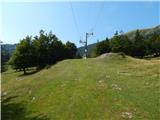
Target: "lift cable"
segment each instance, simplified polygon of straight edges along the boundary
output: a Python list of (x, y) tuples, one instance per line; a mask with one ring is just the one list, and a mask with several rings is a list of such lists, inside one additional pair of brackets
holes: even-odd
[(99, 10), (97, 14), (95, 23), (91, 29), (93, 31), (94, 31), (98, 24), (100, 20), (103, 8), (104, 8), (104, 2), (102, 2), (100, 6)]
[(79, 27), (78, 26), (75, 14), (72, 3), (73, 2), (69, 1), (71, 10), (72, 12), (72, 14), (75, 26), (77, 31), (77, 35), (80, 37)]

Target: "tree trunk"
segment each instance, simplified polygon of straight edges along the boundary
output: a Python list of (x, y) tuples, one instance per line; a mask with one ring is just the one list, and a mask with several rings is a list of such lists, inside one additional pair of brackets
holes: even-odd
[(23, 68), (24, 74), (26, 74), (26, 70), (27, 69)]

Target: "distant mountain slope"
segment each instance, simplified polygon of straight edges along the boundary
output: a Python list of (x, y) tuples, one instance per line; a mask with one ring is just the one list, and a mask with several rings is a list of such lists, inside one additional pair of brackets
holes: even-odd
[[(91, 53), (94, 48), (96, 48), (96, 43), (94, 43), (89, 45), (88, 46), (88, 53)], [(78, 48), (78, 52), (82, 57), (84, 52), (84, 47), (80, 47)]]
[[(139, 29), (141, 35), (145, 38), (151, 37), (153, 34), (160, 34), (160, 25), (157, 26), (152, 28), (143, 29)], [(134, 39), (135, 35), (137, 29), (135, 30), (133, 30), (125, 33), (123, 33), (129, 37), (129, 39), (132, 39), (130, 40)], [(96, 43), (94, 43), (89, 45), (88, 46), (88, 53), (91, 54), (92, 50), (96, 47)], [(78, 47), (78, 53), (79, 51), (80, 55), (83, 55), (84, 51), (84, 47), (80, 47), (79, 49)]]
[(1, 59), (2, 61), (0, 62), (7, 62), (9, 59), (11, 55), (15, 49), (16, 48), (16, 44), (2, 44), (1, 47)]
[[(154, 34), (160, 34), (160, 25), (157, 26), (152, 28), (142, 29), (139, 30), (141, 35), (146, 38), (150, 37)], [(130, 31), (126, 33), (125, 34), (131, 39), (133, 39), (135, 36), (136, 30), (132, 30), (134, 31)]]
[(6, 53), (10, 54), (15, 50), (16, 46), (16, 44), (2, 44), (1, 46), (1, 50), (6, 52)]

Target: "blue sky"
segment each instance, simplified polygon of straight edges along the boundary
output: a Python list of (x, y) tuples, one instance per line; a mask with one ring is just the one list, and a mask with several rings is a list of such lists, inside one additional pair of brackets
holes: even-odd
[[(160, 3), (156, 2), (98, 2), (94, 1), (86, 2), (80, 2), (27, 2), (5, 2), (1, 3), (0, 16), (1, 17), (0, 21), (1, 35), (0, 33), (1, 39), (4, 43), (17, 43), (23, 38), (27, 35), (31, 35), (34, 36), (38, 34), (40, 29), (42, 29), (48, 32), (51, 30), (61, 40), (65, 43), (68, 40), (75, 43), (78, 47), (81, 46), (79, 43), (80, 38), (85, 39), (85, 32), (92, 32), (95, 34), (89, 38), (89, 44), (92, 43), (97, 42), (97, 40), (102, 40), (108, 37), (112, 37), (116, 30), (122, 30), (125, 32), (129, 31), (129, 30), (153, 27), (160, 24), (159, 15), (160, 17), (160, 8), (159, 10)], [(71, 11), (73, 7), (73, 12)], [(73, 14), (75, 16), (75, 20), (74, 18)]]

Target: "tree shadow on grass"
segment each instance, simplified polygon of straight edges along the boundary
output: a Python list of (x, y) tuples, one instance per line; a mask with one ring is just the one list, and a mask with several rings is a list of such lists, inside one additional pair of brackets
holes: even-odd
[[(50, 69), (52, 65), (57, 64), (55, 63), (53, 64), (49, 64), (45, 66), (36, 68), (26, 68), (26, 73), (24, 75), (24, 73), (20, 75), (19, 76), (19, 77), (24, 76), (31, 75), (41, 71), (42, 70), (46, 69)], [(18, 72), (23, 72), (23, 70), (19, 70)], [(16, 72), (17, 72), (17, 71), (16, 70)]]
[(2, 120), (50, 120), (49, 118), (41, 114), (36, 116), (28, 117), (26, 116), (30, 116), (27, 111), (25, 107), (24, 103), (20, 102), (16, 102), (13, 100), (19, 96), (3, 96), (5, 95), (1, 96), (1, 116)]
[(43, 69), (37, 69), (39, 70), (28, 71), (24, 74), (19, 75), (19, 77), (24, 76), (26, 76), (34, 74), (39, 72)]

